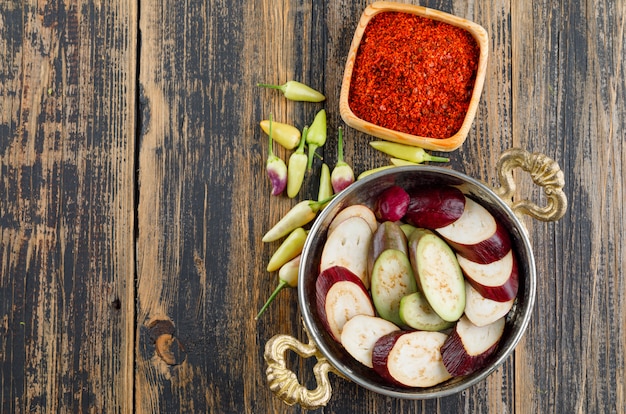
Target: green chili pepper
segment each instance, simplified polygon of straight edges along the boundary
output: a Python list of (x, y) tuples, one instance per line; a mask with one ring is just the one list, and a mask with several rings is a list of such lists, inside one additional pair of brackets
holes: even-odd
[(325, 96), (316, 90), (300, 82), (292, 80), (280, 85), (257, 83), (257, 86), (268, 88), (277, 89), (281, 91), (287, 99), (295, 101), (320, 102), (325, 100)]
[(290, 210), (264, 235), (262, 239), (263, 242), (270, 242), (275, 241), (288, 234), (297, 228), (305, 225), (313, 220), (324, 204), (326, 204), (330, 199), (320, 200), (321, 201), (304, 200), (298, 203)]
[(322, 163), (320, 174), (320, 178), (318, 194), (318, 201), (321, 200), (327, 199), (333, 195), (333, 189), (331, 179), (331, 175), (329, 167), (326, 163)]
[(270, 114), (269, 127), (269, 141), (268, 156), (266, 164), (266, 171), (272, 185), (272, 190), (271, 194), (275, 196), (281, 194), (284, 190), (287, 184), (287, 166), (283, 160), (275, 155), (273, 151), (272, 124), (272, 114)]
[(287, 194), (290, 199), (296, 197), (299, 192), (303, 182), (307, 166), (307, 156), (304, 152), (304, 145), (306, 141), (308, 126), (305, 126), (303, 130), (298, 149), (293, 153), (291, 155), (288, 161), (287, 190)]
[(267, 272), (273, 272), (277, 270), (286, 263), (301, 253), (307, 236), (307, 232), (302, 227), (298, 227), (289, 234), (272, 256), (267, 266)]
[(338, 160), (332, 172), (331, 179), (334, 192), (337, 193), (341, 191), (353, 183), (355, 179), (353, 169), (344, 161), (343, 152), (343, 127), (338, 127)]
[(280, 291), (286, 287), (294, 288), (297, 287), (298, 281), (298, 272), (301, 259), (301, 255), (299, 255), (284, 264), (279, 270), (278, 275), (279, 282), (278, 285), (272, 293), (255, 318), (257, 320), (265, 311), (275, 298)]
[(325, 144), (327, 136), (327, 130), (326, 111), (322, 108), (316, 115), (309, 129), (307, 137), (308, 153), (308, 169), (311, 170), (312, 166), (313, 157), (315, 154), (317, 148), (322, 146)]
[(414, 162), (392, 157), (391, 159), (390, 157), (390, 162), (395, 166), (405, 166), (418, 165), (418, 164)]
[(396, 167), (395, 165), (388, 165), (380, 167), (379, 167), (367, 170), (358, 175), (357, 180), (359, 180), (367, 176), (377, 172)]
[(448, 162), (449, 158), (433, 156), (427, 153), (424, 149), (417, 147), (393, 142), (381, 141), (374, 141), (369, 143), (373, 148), (392, 156), (401, 159), (414, 162), (419, 164), (427, 161), (438, 162)]
[[(299, 129), (289, 124), (277, 122), (273, 121), (273, 140), (288, 150), (294, 149), (299, 143), (301, 135)], [(267, 134), (269, 134), (270, 120), (262, 120), (260, 123), (262, 130)]]

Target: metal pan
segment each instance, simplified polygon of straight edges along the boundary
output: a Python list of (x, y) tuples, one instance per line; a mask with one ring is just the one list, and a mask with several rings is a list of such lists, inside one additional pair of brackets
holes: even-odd
[[(529, 323), (536, 294), (536, 273), (534, 256), (527, 231), (520, 218), (525, 215), (543, 221), (556, 221), (563, 216), (567, 208), (567, 200), (562, 190), (564, 183), (563, 174), (558, 164), (547, 156), (513, 148), (502, 155), (496, 167), (501, 187), (493, 189), (481, 182), (455, 170), (431, 166), (417, 166), (399, 167), (381, 171), (356, 182), (338, 195), (321, 213), (312, 226), (304, 248), (299, 271), (298, 301), (309, 343), (305, 345), (290, 335), (276, 335), (266, 344), (265, 357), (268, 365), (266, 373), (270, 389), (288, 405), (299, 404), (304, 408), (313, 409), (326, 405), (332, 395), (328, 373), (333, 372), (367, 389), (386, 396), (408, 399), (426, 399), (443, 397), (460, 392), (484, 379), (509, 358)], [(319, 272), (320, 255), (324, 245), (329, 224), (339, 211), (350, 205), (359, 203), (371, 206), (378, 195), (391, 185), (400, 185), (406, 188), (423, 184), (455, 186), (488, 209), (509, 231), (518, 260), (520, 284), (516, 302), (507, 317), (505, 331), (497, 351), (487, 366), (471, 375), (453, 378), (436, 386), (425, 388), (402, 388), (388, 384), (372, 370), (360, 364), (327, 334), (319, 319), (316, 309), (315, 282)], [(303, 357), (317, 357), (314, 372), (318, 386), (311, 390), (299, 384), (297, 377), (286, 365), (285, 353), (291, 349)], [(547, 201), (543, 207), (528, 200), (512, 201), (516, 190), (512, 171), (518, 167), (530, 174), (535, 184), (542, 188)]]

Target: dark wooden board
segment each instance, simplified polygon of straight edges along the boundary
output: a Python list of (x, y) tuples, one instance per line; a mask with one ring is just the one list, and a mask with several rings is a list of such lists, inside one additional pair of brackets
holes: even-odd
[(0, 4), (0, 258), (0, 413), (38, 412), (130, 411), (133, 405), (134, 337), (134, 232), (135, 86), (137, 19), (135, 4), (123, 1), (117, 2), (68, 4), (61, 2), (23, 2), (5, 1)]
[(624, 66), (624, 2), (598, 4), (543, 2), (541, 6), (528, 10), (518, 4), (512, 11), (520, 19), (512, 20), (513, 44), (513, 77), (512, 87), (514, 122), (513, 133), (528, 150), (546, 152), (559, 161), (563, 169), (570, 206), (565, 217), (557, 224), (532, 223), (531, 237), (534, 242), (539, 285), (534, 317), (521, 352), (516, 355), (516, 382), (520, 396), (529, 395), (528, 399), (518, 399), (517, 410), (540, 412), (617, 413), (625, 411), (624, 352), (626, 348), (623, 247), (620, 242), (624, 234), (624, 147), (624, 80), (622, 75)]
[[(316, 197), (319, 159), (296, 200), (271, 196), (265, 169), (268, 142), (257, 123), (272, 113), (276, 120), (304, 126), (322, 106), (328, 111), (329, 139), (320, 153), (332, 167), (336, 159), (336, 128), (342, 124), (337, 108), (343, 68), (357, 20), (368, 2), (241, 1), (182, 2), (163, 0), (156, 2), (5, 2), (0, 5), (0, 413), (34, 411), (274, 413), (304, 412), (300, 407), (287, 407), (268, 390), (263, 357), (264, 344), (275, 334), (290, 334), (305, 341), (295, 290), (284, 290), (259, 322), (253, 317), (276, 285), (276, 275), (265, 272), (267, 261), (279, 243), (261, 243), (262, 234), (298, 200)], [(538, 278), (537, 298), (531, 323), (514, 356), (483, 382), (455, 396), (429, 401), (405, 401), (382, 397), (331, 374), (333, 395), (327, 407), (313, 412), (621, 413), (625, 411), (626, 277), (621, 240), (624, 230), (624, 67), (624, 2), (500, 2), (444, 0), (419, 3), (462, 16), (483, 25), (490, 34), (490, 59), (481, 104), (466, 144), (452, 154), (450, 166), (497, 187), (495, 167), (501, 152), (514, 146), (543, 153), (558, 161), (564, 172), (570, 209), (556, 224), (525, 220), (535, 252)], [(256, 88), (256, 82), (283, 82), (297, 78), (325, 92), (327, 100), (319, 105), (286, 101), (278, 92)], [(347, 127), (345, 154), (357, 173), (388, 162), (366, 144), (371, 138)], [(517, 197), (546, 201), (526, 174), (519, 173)], [(312, 388), (312, 360), (288, 359), (300, 379)], [(286, 159), (290, 152), (277, 147), (277, 154)]]

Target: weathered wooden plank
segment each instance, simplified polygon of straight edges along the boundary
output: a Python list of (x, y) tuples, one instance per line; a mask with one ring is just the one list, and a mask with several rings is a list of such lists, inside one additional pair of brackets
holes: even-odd
[[(276, 280), (263, 270), (274, 246), (265, 246), (259, 241), (264, 231), (290, 207), (292, 200), (269, 198), (269, 185), (264, 174), (266, 139), (256, 124), (272, 110), (276, 120), (299, 120), (314, 114), (312, 106), (289, 104), (274, 93), (256, 88), (256, 81), (283, 82), (294, 77), (312, 84), (323, 81), (314, 76), (322, 71), (323, 60), (312, 68), (310, 49), (322, 28), (313, 25), (311, 4), (260, 2), (215, 2), (210, 6), (173, 2), (160, 5), (142, 3), (141, 18), (142, 43), (140, 80), (144, 97), (144, 119), (139, 161), (138, 318), (138, 354), (136, 383), (138, 411), (192, 410), (215, 412), (276, 412), (287, 408), (267, 390), (262, 355), (264, 342), (276, 333), (301, 330), (295, 306), (295, 292), (287, 292), (279, 299), (282, 305), (258, 323), (253, 318)], [(168, 365), (158, 354), (147, 332), (154, 319), (171, 320), (176, 340), (185, 348), (184, 356)]]
[(612, 413), (624, 412), (624, 381), (625, 319), (623, 246), (619, 242), (624, 233), (624, 186), (623, 175), (624, 153), (624, 109), (619, 97), (624, 92), (624, 2), (579, 3), (575, 2), (543, 2), (530, 9), (516, 3), (512, 12), (514, 134), (525, 147), (544, 152), (558, 160), (565, 173), (566, 189), (570, 202), (569, 212), (558, 224), (531, 223), (531, 237), (535, 246), (539, 282), (535, 315), (526, 338), (524, 350), (516, 360), (516, 412), (527, 413), (541, 412)]
[[(247, 379), (242, 374), (253, 368), (255, 354), (250, 354), (244, 336), (253, 329), (253, 322), (240, 303), (249, 299), (244, 296), (252, 274), (248, 245), (253, 241), (247, 215), (250, 196), (238, 193), (235, 181), (248, 173), (255, 156), (250, 150), (239, 119), (249, 86), (241, 83), (241, 61), (237, 58), (242, 45), (242, 5), (222, 2), (185, 4), (180, 2), (142, 3), (140, 23), (142, 34), (140, 82), (142, 86), (142, 131), (139, 157), (137, 366), (136, 381), (138, 412), (225, 412), (244, 406), (243, 395)], [(184, 348), (171, 359), (160, 357), (154, 345), (160, 333), (150, 329), (154, 320), (169, 321), (175, 343), (169, 349)]]
[(0, 412), (116, 412), (132, 410), (133, 392), (134, 259), (133, 255), (135, 50), (137, 14), (133, 3), (121, 2), (92, 3), (36, 2), (8, 1), (0, 5), (0, 405)]

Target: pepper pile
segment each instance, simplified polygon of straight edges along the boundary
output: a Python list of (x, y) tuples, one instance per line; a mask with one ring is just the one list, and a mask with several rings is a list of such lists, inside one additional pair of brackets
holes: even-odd
[[(323, 146), (327, 139), (327, 118), (325, 109), (320, 109), (311, 124), (304, 127), (302, 133), (293, 125), (273, 121), (270, 113), (270, 119), (261, 121), (260, 125), (263, 131), (269, 135), (269, 144), (267, 164), (267, 173), (272, 185), (272, 195), (281, 195), (286, 187), (288, 198), (295, 198), (300, 191), (307, 171), (311, 172), (314, 158), (317, 154), (317, 149)], [(327, 164), (322, 164), (320, 175), (319, 200), (325, 199), (342, 190), (354, 181), (354, 174), (351, 167), (343, 160), (343, 136), (341, 126), (339, 132), (339, 157), (331, 175)], [(291, 80), (281, 85), (258, 83), (257, 86), (280, 90), (286, 98), (293, 101), (310, 102), (322, 102), (326, 97), (321, 93), (303, 83)], [(273, 153), (273, 142), (278, 143), (288, 150), (297, 149), (290, 155), (287, 165)], [(305, 145), (308, 149), (308, 156), (305, 152)]]
[[(355, 180), (351, 168), (343, 159), (343, 150), (340, 146), (340, 156), (332, 176), (327, 164), (323, 163), (321, 167), (318, 200), (305, 200), (298, 203), (269, 231), (263, 237), (263, 242), (273, 242), (285, 238), (270, 259), (267, 268), (268, 273), (278, 271), (278, 285), (255, 318), (259, 318), (283, 288), (297, 286), (297, 275), (300, 257), (308, 231), (303, 228), (316, 217), (317, 212), (324, 207), (340, 187), (344, 188)], [(316, 114), (311, 124), (303, 127), (302, 132), (294, 126), (286, 123), (274, 122), (271, 114), (268, 120), (260, 121), (261, 128), (269, 137), (268, 156), (266, 166), (267, 174), (272, 184), (272, 196), (280, 196), (286, 188), (288, 198), (295, 198), (300, 192), (307, 172), (311, 172), (316, 151), (325, 144), (327, 137), (327, 126), (326, 111), (322, 108)], [(321, 93), (302, 83), (295, 81), (289, 81), (281, 85), (259, 83), (257, 86), (280, 90), (286, 98), (293, 101), (310, 102), (322, 102), (326, 97)], [(273, 152), (274, 141), (288, 150), (294, 150), (286, 163)], [(340, 130), (340, 145), (343, 144)]]

